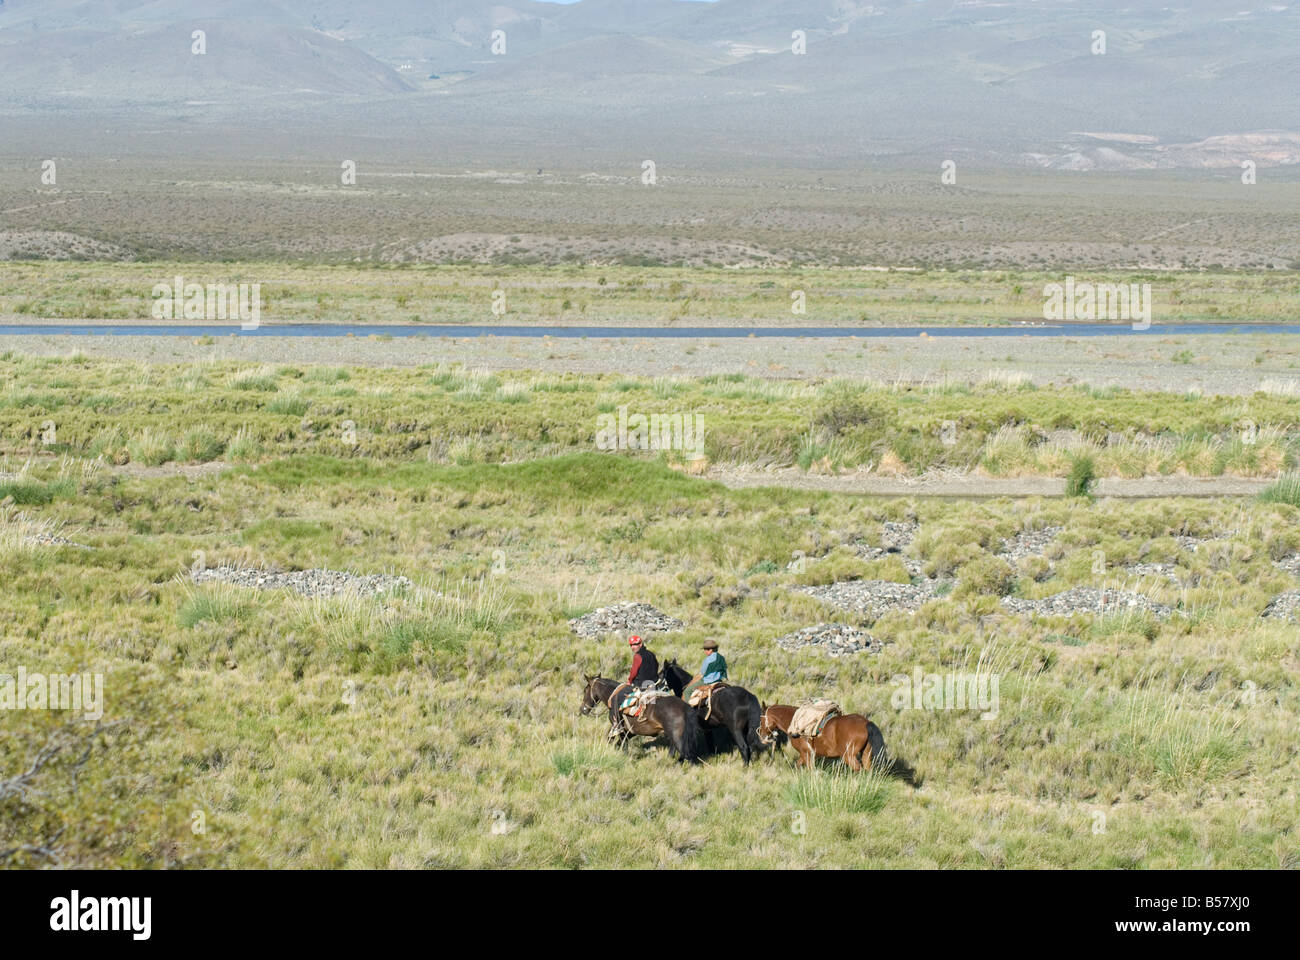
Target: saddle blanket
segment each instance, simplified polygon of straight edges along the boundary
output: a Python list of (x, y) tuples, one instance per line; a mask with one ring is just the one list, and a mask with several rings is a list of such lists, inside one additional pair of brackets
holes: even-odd
[(828, 721), (842, 714), (842, 710), (836, 703), (827, 699), (819, 699), (798, 707), (792, 719), (788, 733), (792, 737), (815, 737), (820, 734)]

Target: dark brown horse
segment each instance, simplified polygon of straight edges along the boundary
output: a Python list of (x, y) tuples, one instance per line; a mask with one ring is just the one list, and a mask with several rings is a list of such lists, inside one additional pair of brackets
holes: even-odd
[(861, 714), (840, 715), (828, 721), (816, 737), (790, 736), (788, 730), (796, 710), (794, 706), (774, 704), (769, 706), (763, 706), (758, 727), (758, 737), (763, 743), (768, 744), (786, 739), (795, 747), (800, 763), (807, 767), (813, 767), (816, 757), (840, 758), (854, 771), (870, 768), (875, 763), (878, 767), (885, 762), (885, 746), (882, 735), (877, 726)]
[[(745, 688), (735, 685), (729, 685), (716, 691), (712, 698), (712, 704), (703, 703), (694, 709), (703, 728), (722, 728), (729, 732), (745, 763), (749, 763), (753, 752), (763, 748), (758, 736), (758, 726), (762, 708), (757, 698)], [(666, 682), (679, 698), (692, 676), (673, 659), (665, 662), (661, 670), (660, 680)], [(716, 747), (711, 738), (706, 738), (712, 746)]]
[(618, 701), (631, 687), (616, 680), (584, 675), (585, 687), (580, 712), (584, 716), (600, 705), (607, 710), (611, 725), (610, 738), (623, 747), (630, 735), (655, 737), (663, 734), (668, 738), (671, 753), (680, 761), (699, 763), (698, 744), (700, 732), (695, 712), (679, 697), (663, 694), (647, 704), (640, 717), (624, 717), (619, 711)]

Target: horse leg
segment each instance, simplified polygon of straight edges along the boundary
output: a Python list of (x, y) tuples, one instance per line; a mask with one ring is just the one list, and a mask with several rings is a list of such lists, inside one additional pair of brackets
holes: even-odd
[(882, 734), (877, 726), (868, 721), (868, 742), (867, 753), (869, 766), (878, 764), (883, 766), (888, 764), (889, 760)]
[(842, 757), (843, 761), (854, 771), (860, 771), (862, 766), (858, 758), (858, 749), (851, 740), (843, 752)]
[(734, 741), (742, 756), (743, 762), (746, 766), (750, 763), (751, 753), (747, 738), (747, 729), (746, 718), (738, 718), (733, 716), (728, 728)]
[(610, 722), (610, 728), (607, 734), (607, 739), (618, 749), (626, 749), (632, 734), (631, 730), (624, 715), (615, 708), (611, 707), (609, 712)]

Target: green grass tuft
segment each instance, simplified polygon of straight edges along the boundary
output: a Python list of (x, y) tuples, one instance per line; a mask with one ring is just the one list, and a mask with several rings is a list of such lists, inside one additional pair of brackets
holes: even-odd
[(231, 620), (240, 620), (246, 617), (251, 609), (248, 603), (239, 598), (231, 589), (205, 588), (192, 592), (178, 609), (177, 618), (179, 625), (187, 629), (192, 628), (205, 621), (221, 622)]
[(1258, 501), (1265, 503), (1283, 503), (1293, 506), (1300, 507), (1300, 475), (1291, 474), (1281, 478), (1259, 494)]
[(1096, 481), (1096, 466), (1091, 456), (1081, 455), (1072, 459), (1070, 468), (1066, 481), (1065, 494), (1070, 497), (1091, 497), (1093, 487)]
[(875, 769), (855, 772), (847, 768), (800, 770), (793, 781), (786, 787), (786, 798), (796, 810), (816, 810), (824, 814), (856, 813), (874, 814), (883, 809), (888, 802), (893, 784), (887, 774)]

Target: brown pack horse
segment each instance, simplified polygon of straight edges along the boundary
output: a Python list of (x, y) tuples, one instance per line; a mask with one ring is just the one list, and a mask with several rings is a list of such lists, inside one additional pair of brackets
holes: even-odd
[(623, 717), (620, 713), (614, 695), (621, 688), (630, 689), (617, 680), (584, 675), (585, 687), (580, 713), (585, 716), (598, 706), (602, 706), (608, 710), (611, 727), (611, 739), (617, 739), (619, 746), (624, 746), (629, 735), (623, 721), (627, 720), (632, 734), (651, 737), (665, 735), (668, 739), (671, 752), (682, 762), (699, 763), (698, 742), (700, 731), (695, 711), (678, 697), (664, 694), (648, 704), (640, 717)]
[(861, 714), (851, 714), (838, 716), (828, 721), (816, 737), (792, 737), (787, 733), (797, 707), (775, 704), (763, 707), (758, 728), (759, 739), (766, 744), (788, 740), (795, 748), (801, 763), (807, 767), (813, 767), (816, 757), (839, 758), (855, 771), (869, 769), (874, 762), (878, 765), (885, 761), (885, 746), (882, 735), (877, 726)]

